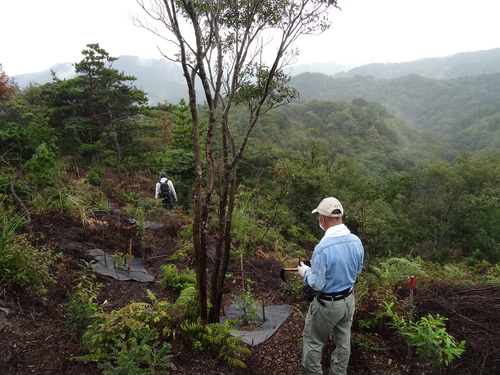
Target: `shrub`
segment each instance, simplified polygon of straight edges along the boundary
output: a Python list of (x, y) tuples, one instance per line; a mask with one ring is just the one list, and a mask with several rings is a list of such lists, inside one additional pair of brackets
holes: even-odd
[(50, 266), (55, 260), (55, 256), (51, 250), (44, 247), (35, 248), (29, 241), (26, 234), (18, 235), (17, 232), (21, 230), (25, 222), (24, 218), (19, 215), (14, 215), (9, 211), (0, 209), (0, 285), (6, 287), (17, 286), (24, 287), (29, 290), (40, 293), (46, 292), (45, 285), (53, 280), (50, 270)]
[(55, 186), (54, 178), (56, 171), (56, 156), (44, 142), (37, 148), (36, 152), (31, 159), (26, 163), (27, 175), (27, 180), (35, 186), (38, 192), (45, 188)]
[(147, 337), (138, 343), (137, 339), (132, 339), (127, 342), (120, 339), (115, 340), (111, 352), (112, 359), (105, 360), (98, 366), (104, 370), (104, 375), (155, 375), (170, 374), (167, 370), (168, 364), (173, 355), (170, 354), (171, 344), (163, 342), (151, 342)]
[(457, 342), (455, 338), (446, 332), (445, 324), (446, 318), (438, 315), (434, 317), (430, 314), (415, 322), (399, 315), (392, 310), (393, 303), (385, 304), (387, 316), (391, 318), (390, 327), (396, 330), (397, 336), (401, 338), (410, 345), (416, 348), (417, 352), (424, 356), (427, 360), (431, 360), (433, 368), (438, 368), (442, 364), (448, 366), (454, 359), (459, 358), (464, 351), (465, 341)]
[(255, 255), (256, 249), (260, 248), (267, 252), (278, 252), (290, 255), (301, 254), (303, 251), (301, 247), (294, 243), (285, 239), (281, 232), (279, 227), (274, 223), (272, 219), (267, 220), (257, 219), (257, 217), (262, 217), (262, 214), (257, 211), (250, 211), (250, 204), (249, 207), (235, 207), (233, 214), (232, 227), (232, 239), (238, 245), (238, 251), (246, 256), (250, 256)]
[(45, 285), (50, 282), (54, 282), (53, 278), (50, 271), (50, 267), (54, 262), (56, 257), (51, 250), (44, 247), (36, 248), (29, 242), (26, 235), (20, 235), (11, 238), (9, 242), (0, 248), (0, 284), (8, 287), (16, 285), (37, 293), (46, 293)]
[(96, 277), (95, 273), (90, 273), (91, 265), (85, 262), (83, 265), (82, 269), (77, 275), (77, 283), (68, 295), (69, 301), (64, 305), (65, 309), (65, 314), (67, 318), (66, 324), (73, 329), (75, 333), (79, 334), (85, 330), (94, 320), (94, 314), (99, 311), (99, 305), (97, 302), (97, 297), (101, 289), (102, 285), (96, 281)]
[(102, 179), (101, 175), (96, 171), (95, 170), (91, 170), (87, 175), (86, 178), (87, 182), (91, 185), (96, 186), (100, 186)]
[(236, 297), (235, 303), (240, 311), (240, 317), (244, 324), (253, 324), (257, 322), (258, 317), (262, 318), (262, 305), (252, 294), (250, 285), (254, 282), (249, 279), (247, 279), (246, 291), (240, 295)]
[[(149, 356), (155, 356), (159, 353), (166, 353), (170, 348), (160, 344), (167, 339), (179, 339), (196, 350), (210, 350), (216, 353), (222, 360), (235, 366), (245, 366), (243, 362), (235, 357), (250, 353), (244, 346), (242, 340), (231, 336), (229, 323), (223, 326), (216, 324), (203, 324), (195, 317), (196, 307), (195, 303), (196, 291), (193, 286), (182, 290), (180, 295), (174, 303), (158, 300), (154, 294), (148, 290), (148, 296), (152, 303), (140, 302), (132, 303), (119, 310), (108, 313), (98, 312), (94, 315), (95, 320), (89, 327), (82, 337), (82, 348), (91, 354), (72, 359), (85, 362), (95, 361), (108, 370), (112, 367), (118, 372), (109, 372), (113, 374), (122, 374), (115, 368), (122, 368), (128, 360), (134, 362), (127, 364), (138, 371), (142, 366), (142, 358)], [(147, 372), (137, 372), (137, 374), (147, 374)], [(143, 357), (138, 355), (142, 351)], [(128, 354), (133, 357), (127, 359)]]
[(424, 263), (419, 257), (414, 259), (407, 257), (409, 258), (391, 258), (381, 261), (377, 266), (372, 268), (379, 277), (381, 286), (384, 286), (390, 288), (394, 288), (400, 281), (407, 280), (408, 276), (425, 276), (425, 273), (423, 269)]
[(115, 339), (119, 338), (127, 343), (133, 340), (144, 343), (147, 341), (157, 340), (161, 335), (168, 335), (171, 333), (168, 322), (172, 318), (168, 311), (170, 304), (166, 301), (158, 301), (154, 295), (148, 291), (152, 303), (141, 303), (143, 302), (132, 303), (119, 310), (115, 310), (109, 313), (99, 312), (94, 315), (95, 321), (82, 336), (82, 347), (91, 353), (91, 355), (78, 358), (85, 361), (98, 361), (102, 359), (107, 359), (112, 357), (112, 351), (115, 343)]

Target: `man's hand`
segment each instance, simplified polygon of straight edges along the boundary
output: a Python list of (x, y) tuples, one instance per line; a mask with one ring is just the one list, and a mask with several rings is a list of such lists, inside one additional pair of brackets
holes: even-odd
[(305, 272), (309, 269), (311, 269), (312, 268), (306, 265), (305, 265), (303, 261), (301, 261), (299, 262), (298, 271), (299, 275), (303, 278), (304, 278)]

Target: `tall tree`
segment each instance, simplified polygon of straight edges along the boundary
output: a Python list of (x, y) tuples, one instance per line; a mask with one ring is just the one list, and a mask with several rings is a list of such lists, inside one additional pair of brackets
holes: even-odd
[(63, 152), (72, 152), (76, 149), (91, 149), (107, 134), (114, 138), (114, 146), (117, 156), (117, 168), (121, 157), (121, 147), (118, 135), (120, 131), (119, 122), (137, 113), (138, 105), (146, 103), (145, 92), (132, 85), (136, 78), (132, 76), (128, 76), (112, 67), (112, 63), (118, 59), (112, 56), (97, 44), (88, 44), (86, 49), (82, 51), (84, 58), (79, 63), (75, 63), (76, 78), (61, 80), (54, 75), (54, 81), (42, 86), (41, 96), (52, 109), (51, 123), (59, 132)]
[[(136, 0), (150, 18), (165, 26), (165, 34), (147, 20), (136, 19), (136, 24), (147, 28), (175, 46), (176, 52), (163, 54), (167, 59), (181, 63), (188, 90), (188, 98), (193, 126), (192, 132), (195, 160), (195, 179), (193, 236), (200, 316), (203, 321), (218, 322), (221, 308), (223, 284), (229, 261), (231, 241), (231, 225), (236, 189), (236, 167), (245, 149), (249, 137), (261, 114), (279, 105), (295, 100), (298, 96), (297, 92), (285, 86), (289, 79), (281, 69), (292, 62), (297, 53), (292, 45), (301, 35), (320, 33), (330, 26), (327, 11), (338, 4), (336, 0), (226, 0), (191, 1), (185, 0)], [(233, 104), (244, 104), (249, 110), (245, 129), (242, 134), (234, 134), (229, 123), (229, 114)], [(210, 284), (207, 283), (207, 260), (209, 245), (206, 230), (209, 219), (215, 218), (217, 237), (215, 245), (214, 263), (210, 277)], [(200, 131), (201, 116), (196, 98), (197, 82), (201, 85), (208, 108), (207, 130), (203, 137)], [(214, 153), (214, 146), (219, 140), (221, 153)], [(212, 201), (216, 199), (217, 209), (214, 213)], [(207, 305), (208, 291), (211, 304), (210, 310)], [(200, 142), (205, 141), (204, 156)]]
[(142, 104), (146, 102), (145, 93), (133, 86), (127, 83), (127, 81), (135, 81), (136, 77), (124, 75), (124, 73), (112, 68), (112, 63), (118, 59), (112, 56), (97, 44), (87, 44), (88, 49), (81, 51), (85, 58), (74, 66), (80, 80), (85, 106), (85, 112), (93, 120), (95, 127), (92, 141), (99, 140), (108, 125), (116, 123), (116, 121), (126, 118), (132, 114), (133, 110), (131, 107), (136, 104)]

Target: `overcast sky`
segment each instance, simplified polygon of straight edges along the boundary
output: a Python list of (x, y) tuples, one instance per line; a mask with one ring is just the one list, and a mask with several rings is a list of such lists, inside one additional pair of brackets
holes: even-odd
[[(334, 10), (331, 14), (332, 28), (320, 36), (304, 36), (298, 46), (301, 52), (297, 64), (315, 62), (336, 62), (350, 67), (373, 62), (404, 62), (430, 57), (441, 57), (463, 52), (500, 48), (500, 0), (338, 0), (342, 11)], [(132, 55), (147, 58), (162, 59), (156, 47), (163, 41), (146, 30), (133, 26), (131, 15), (144, 16), (135, 0), (8, 0), (1, 3), (2, 18), (0, 24), (0, 61), (6, 74), (11, 76), (45, 70), (58, 63), (80, 61), (82, 57), (81, 51), (90, 43), (99, 43), (111, 56)]]

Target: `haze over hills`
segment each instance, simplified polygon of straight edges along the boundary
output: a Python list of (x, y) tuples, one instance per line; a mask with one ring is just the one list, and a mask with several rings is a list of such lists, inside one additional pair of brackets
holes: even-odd
[(369, 64), (354, 68), (348, 71), (342, 71), (334, 76), (338, 77), (371, 76), (377, 78), (382, 78), (389, 79), (414, 74), (430, 78), (445, 79), (449, 79), (467, 76), (475, 76), (500, 72), (500, 48), (481, 51), (460, 53), (445, 57), (420, 59), (415, 61), (402, 63)]
[[(423, 59), (405, 63), (368, 64), (348, 70), (346, 66), (335, 63), (316, 63), (292, 66), (285, 69), (292, 77), (305, 73), (319, 73), (340, 78), (359, 76), (372, 76), (377, 79), (389, 79), (414, 74), (429, 78), (446, 79), (468, 76), (475, 76), (500, 72), (500, 48), (482, 51), (461, 53), (446, 57)], [(134, 56), (121, 56), (113, 63), (113, 67), (137, 78), (136, 86), (147, 92), (151, 104), (167, 102), (176, 103), (182, 98), (188, 96), (180, 66), (164, 59), (145, 59)], [(55, 65), (45, 71), (17, 75), (13, 77), (20, 87), (24, 88), (31, 83), (43, 84), (52, 81), (51, 71), (55, 72), (58, 78), (62, 79), (74, 76), (73, 63), (67, 62)]]
[[(187, 97), (187, 91), (180, 66), (168, 61), (164, 59), (144, 59), (137, 56), (121, 56), (113, 63), (112, 67), (138, 79), (133, 83), (148, 94), (149, 102), (153, 105), (159, 102), (163, 103), (165, 102), (176, 103), (183, 97)], [(15, 82), (22, 88), (27, 87), (30, 83), (41, 84), (47, 83), (52, 81), (52, 72), (54, 72), (58, 78), (63, 79), (71, 78), (75, 76), (74, 63), (67, 62), (57, 64), (46, 70), (14, 76)]]
[[(380, 103), (415, 128), (429, 130), (443, 135), (454, 148), (471, 150), (500, 149), (500, 48), (483, 51), (461, 53), (446, 57), (424, 59), (406, 63), (370, 64), (349, 70), (340, 64), (312, 64), (289, 67), (288, 73), (293, 76), (290, 85), (299, 91), (301, 100), (349, 101), (358, 98)], [(135, 85), (147, 93), (151, 105), (158, 103), (177, 103), (188, 95), (180, 66), (164, 59), (144, 59), (133, 56), (121, 56), (113, 64), (113, 68), (136, 77)], [(51, 70), (61, 79), (74, 77), (73, 63), (62, 63), (42, 72), (25, 74), (13, 77), (20, 87), (25, 87), (31, 82), (41, 84), (52, 81)], [(200, 102), (204, 101), (201, 88), (198, 92)]]

